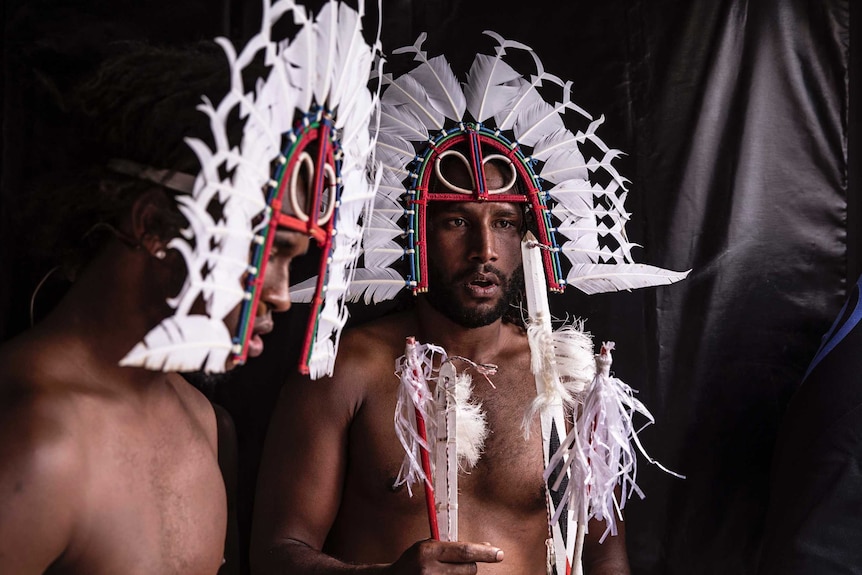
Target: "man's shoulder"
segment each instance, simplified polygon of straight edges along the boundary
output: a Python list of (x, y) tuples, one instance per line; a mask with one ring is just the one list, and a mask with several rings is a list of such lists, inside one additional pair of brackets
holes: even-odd
[(344, 331), (340, 344), (333, 375), (330, 379), (324, 378), (323, 383), (328, 381), (332, 384), (327, 386), (335, 393), (346, 393), (352, 396), (364, 396), (377, 381), (386, 380), (393, 374), (396, 359), (404, 353), (405, 339), (408, 335), (414, 335), (415, 327), (415, 320), (411, 311), (384, 316)]
[(21, 378), (8, 378), (0, 380), (0, 485), (11, 481), (15, 489), (26, 487), (32, 491), (42, 492), (46, 498), (69, 496), (70, 491), (84, 479), (85, 450), (82, 441), (84, 422), (80, 415), (80, 399), (75, 393)]
[[(355, 362), (378, 361), (382, 358), (390, 358), (394, 361), (397, 356), (403, 353), (406, 336), (415, 335), (416, 327), (415, 315), (408, 311), (381, 317), (345, 331), (339, 351), (339, 362), (343, 355), (347, 358), (346, 362)], [(396, 356), (392, 356), (393, 351), (398, 352)]]
[(55, 465), (55, 472), (70, 472), (83, 469), (87, 444), (100, 440), (99, 422), (106, 403), (112, 401), (111, 395), (91, 384), (90, 367), (83, 362), (74, 364), (56, 356), (51, 345), (43, 346), (38, 338), (30, 338), (25, 335), (0, 345), (0, 454), (0, 467), (14, 466), (13, 459), (25, 470), (28, 462)]

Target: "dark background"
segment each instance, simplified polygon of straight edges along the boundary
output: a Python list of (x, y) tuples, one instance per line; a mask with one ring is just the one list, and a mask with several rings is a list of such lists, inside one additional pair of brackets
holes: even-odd
[[(465, 74), (476, 51), (489, 51), (492, 43), (479, 33), (486, 28), (534, 47), (549, 72), (574, 81), (573, 100), (593, 114), (606, 116), (599, 134), (608, 145), (627, 151), (618, 168), (632, 182), (626, 207), (633, 213), (628, 235), (645, 248), (635, 251), (638, 261), (678, 270), (693, 269), (688, 279), (674, 286), (587, 297), (573, 292), (551, 298), (554, 313), (584, 316), (597, 341), (615, 340), (615, 373), (637, 390), (658, 421), (640, 435), (650, 454), (688, 479), (676, 480), (643, 461), (638, 481), (648, 497), (626, 507), (630, 558), (635, 574), (754, 573), (762, 533), (770, 459), (780, 418), (809, 361), (860, 270), (859, 88), (859, 48), (850, 42), (851, 30), (859, 31), (860, 5), (846, 0), (623, 0), (507, 3), (473, 0), (384, 0), (384, 50), (412, 43), (421, 31), (429, 32), (428, 54), (447, 53), (457, 74)], [(52, 136), (64, 119), (55, 99), (108, 51), (111, 41), (134, 38), (174, 44), (225, 35), (239, 42), (256, 29), (259, 4), (253, 0), (39, 1), (8, 0), (4, 5), (2, 149), (0, 337), (8, 339), (26, 327), (30, 294), (46, 269), (35, 269), (27, 253), (27, 233), (12, 232), (31, 177), (68, 167)], [(245, 367), (217, 388), (216, 397), (234, 416), (240, 443), (241, 529), (247, 534), (258, 455), (274, 399), (296, 353), (272, 353), (273, 348), (289, 349), (306, 311), (298, 308), (281, 319), (266, 343), (270, 353)], [(355, 309), (357, 322), (381, 310)], [(409, 62), (395, 58), (390, 70), (402, 70)]]

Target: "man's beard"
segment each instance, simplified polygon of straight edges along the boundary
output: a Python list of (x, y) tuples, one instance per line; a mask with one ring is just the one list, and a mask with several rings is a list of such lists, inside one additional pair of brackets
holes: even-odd
[[(488, 263), (455, 277), (446, 277), (443, 271), (429, 261), (428, 265), (429, 279), (429, 291), (425, 294), (426, 300), (436, 310), (455, 323), (463, 327), (472, 329), (488, 325), (503, 317), (513, 303), (517, 301), (524, 288), (523, 266), (519, 265), (509, 276), (505, 275), (497, 268)], [(460, 287), (478, 273), (494, 274), (498, 278), (501, 296), (492, 308), (482, 309), (470, 308), (462, 304), (458, 292)]]
[(213, 400), (218, 387), (229, 381), (233, 372), (215, 373), (207, 373), (203, 371), (197, 371), (182, 373), (182, 376), (193, 386), (205, 395), (208, 399)]

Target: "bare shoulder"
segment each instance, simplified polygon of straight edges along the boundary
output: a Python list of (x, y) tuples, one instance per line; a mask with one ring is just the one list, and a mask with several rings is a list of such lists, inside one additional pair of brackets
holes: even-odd
[(10, 345), (0, 346), (0, 467), (4, 472), (23, 473), (52, 470), (62, 474), (74, 473), (79, 467), (77, 455), (80, 447), (80, 394), (75, 385), (55, 378), (51, 367), (37, 349), (13, 341)]
[(80, 410), (75, 393), (36, 379), (23, 377), (18, 369), (0, 369), (0, 505), (4, 509), (0, 516), (0, 572), (27, 572), (46, 569), (68, 546), (84, 505), (88, 485), (91, 479), (87, 472), (82, 441)]
[(316, 413), (340, 414), (336, 420), (346, 425), (360, 409), (376, 382), (389, 379), (394, 371), (395, 359), (403, 353), (404, 339), (415, 322), (411, 313), (390, 315), (347, 330), (342, 335), (332, 376), (312, 381), (308, 377), (297, 374), (291, 375), (282, 387), (275, 418), (293, 418), (297, 420), (314, 420)]
[(346, 331), (340, 346), (332, 380), (338, 387), (350, 387), (357, 386), (365, 388), (379, 380), (382, 374), (390, 375), (394, 371), (395, 359), (403, 354), (405, 337), (415, 334), (416, 326), (414, 315), (408, 311), (383, 317)]
[(337, 361), (341, 362), (343, 352), (345, 360), (341, 363), (348, 364), (366, 362), (378, 362), (384, 357), (390, 357), (393, 351), (403, 352), (405, 338), (410, 335), (414, 335), (417, 328), (415, 316), (410, 311), (385, 316), (352, 329), (345, 332)]

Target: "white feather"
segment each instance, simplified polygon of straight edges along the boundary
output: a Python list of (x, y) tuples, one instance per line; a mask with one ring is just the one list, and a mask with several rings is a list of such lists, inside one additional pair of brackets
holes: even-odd
[(528, 146), (534, 146), (544, 133), (553, 132), (563, 129), (564, 125), (558, 109), (541, 99), (538, 99), (514, 119), (513, 130), (518, 143)]
[(583, 217), (611, 215), (615, 219), (628, 220), (629, 214), (620, 212), (615, 209), (609, 210), (596, 206), (595, 197), (600, 196), (607, 196), (607, 192), (598, 185), (592, 186), (587, 181), (579, 179), (573, 179), (561, 182), (549, 190), (549, 195), (558, 203), (551, 208), (551, 213), (559, 219), (563, 220), (573, 217)]
[(375, 268), (384, 268), (389, 266), (400, 259), (405, 255), (404, 250), (400, 245), (393, 241), (387, 243), (380, 247), (364, 250), (364, 258), (365, 266), (370, 269)]
[(600, 257), (609, 253), (600, 248), (598, 242), (598, 237), (594, 235), (584, 235), (563, 243), (560, 249), (562, 254), (566, 256), (573, 264), (590, 263), (596, 263)]
[(579, 132), (577, 136), (567, 129), (559, 129), (547, 134), (537, 141), (531, 156), (537, 160), (546, 161), (549, 156), (554, 153), (561, 150), (566, 150), (579, 151), (578, 147), (586, 140), (586, 136)]
[(224, 371), (227, 358), (231, 350), (231, 337), (224, 323), (220, 320), (200, 315), (168, 317), (154, 328), (129, 352), (120, 361), (121, 366), (145, 368), (170, 372), (203, 370), (209, 372), (219, 372)]
[(451, 120), (459, 121), (463, 115), (466, 104), (464, 95), (458, 82), (447, 60), (442, 55), (429, 60), (426, 53), (421, 48), (426, 37), (426, 33), (421, 33), (414, 45), (394, 50), (392, 54), (413, 53), (416, 61), (420, 62), (419, 66), (411, 71), (410, 75), (426, 89), (429, 100), (435, 109)]
[(444, 114), (437, 110), (431, 101), (425, 87), (411, 74), (403, 75), (395, 79), (388, 76), (385, 77), (388, 83), (387, 87), (382, 96), (382, 102), (388, 105), (407, 107), (413, 112), (426, 128), (440, 130), (443, 126)]
[(398, 272), (390, 268), (379, 268), (375, 269), (361, 268), (356, 270), (349, 292), (350, 301), (358, 301), (361, 296), (365, 304), (377, 303), (394, 298), (400, 290), (406, 287), (406, 281)]
[(379, 110), (380, 120), (380, 127), (381, 133), (386, 133), (404, 138), (412, 141), (417, 140), (422, 141), (428, 138), (428, 132), (427, 128), (414, 111), (407, 106), (395, 106), (382, 102)]
[(469, 472), (479, 462), (488, 433), (486, 415), (480, 403), (472, 398), (473, 385), (471, 376), (465, 372), (457, 374), (455, 385), (456, 424), (457, 446), (457, 452), (459, 467), (462, 471)]
[(476, 121), (482, 122), (493, 116), (506, 107), (518, 93), (518, 87), (505, 85), (521, 77), (514, 69), (500, 58), (499, 50), (496, 56), (477, 54), (470, 69), (464, 91), (467, 109)]
[(689, 274), (690, 270), (683, 272), (677, 272), (644, 264), (627, 264), (574, 264), (567, 275), (567, 283), (587, 294), (591, 294), (635, 289), (645, 287), (670, 284), (682, 280)]

